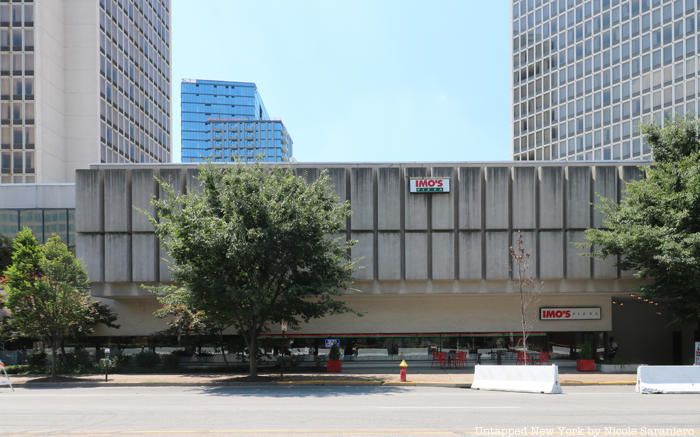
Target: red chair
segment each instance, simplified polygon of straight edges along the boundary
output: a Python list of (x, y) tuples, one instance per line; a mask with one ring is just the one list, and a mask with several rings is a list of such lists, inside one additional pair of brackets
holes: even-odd
[(455, 358), (455, 367), (458, 368), (463, 368), (466, 366), (467, 358), (467, 352), (462, 351), (458, 351)]
[(539, 363), (542, 364), (549, 364), (550, 362), (550, 353), (546, 351), (543, 351), (539, 352)]
[(437, 352), (437, 361), (440, 367), (445, 369), (448, 365), (447, 360), (447, 352)]
[(531, 360), (528, 355), (525, 351), (517, 351), (516, 358), (516, 364), (520, 365), (529, 364), (531, 363)]

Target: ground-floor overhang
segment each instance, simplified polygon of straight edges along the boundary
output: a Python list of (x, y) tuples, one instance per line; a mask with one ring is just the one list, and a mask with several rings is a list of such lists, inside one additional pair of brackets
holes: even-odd
[[(462, 335), (467, 334), (521, 332), (520, 297), (515, 293), (463, 294), (363, 294), (344, 295), (347, 305), (360, 315), (352, 313), (338, 314), (311, 321), (288, 333), (289, 336), (314, 336), (337, 335), (368, 336), (387, 335), (426, 335), (439, 334)], [(531, 300), (527, 309), (528, 330), (532, 332), (602, 332), (612, 330), (611, 294), (595, 293), (570, 293), (546, 294), (542, 293)], [(134, 296), (103, 299), (118, 313), (120, 329), (100, 329), (96, 335), (137, 336), (148, 336), (165, 329), (165, 322), (154, 317), (153, 312), (160, 306), (153, 296)], [(584, 308), (598, 310), (599, 317), (582, 320), (567, 320), (563, 318), (540, 320), (541, 308), (569, 309)], [(279, 333), (279, 328), (274, 326), (270, 328), (270, 334)]]

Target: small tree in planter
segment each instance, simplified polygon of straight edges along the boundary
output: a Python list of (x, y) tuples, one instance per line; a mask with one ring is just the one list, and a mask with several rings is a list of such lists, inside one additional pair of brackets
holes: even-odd
[(338, 344), (334, 343), (330, 349), (328, 357), (327, 366), (327, 372), (334, 373), (340, 373), (342, 370), (342, 362), (340, 359), (340, 350)]
[(520, 321), (522, 338), (523, 356), (523, 364), (528, 364), (528, 359), (527, 355), (528, 349), (528, 340), (530, 328), (530, 322), (528, 319), (528, 309), (537, 299), (537, 293), (542, 289), (542, 283), (530, 276), (529, 268), (530, 254), (525, 247), (524, 240), (522, 233), (518, 231), (516, 246), (510, 246), (510, 253), (513, 263), (513, 272), (514, 278), (517, 282), (520, 301)]
[(579, 371), (596, 371), (596, 364), (594, 358), (594, 352), (593, 345), (589, 342), (587, 342), (582, 345), (580, 353), (578, 358), (576, 362), (576, 369)]

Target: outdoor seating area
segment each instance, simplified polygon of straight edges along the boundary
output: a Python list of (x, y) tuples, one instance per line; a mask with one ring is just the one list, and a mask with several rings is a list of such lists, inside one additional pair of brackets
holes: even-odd
[(432, 352), (432, 367), (437, 366), (441, 368), (465, 368), (467, 364), (469, 352), (467, 351), (457, 351), (453, 350), (447, 351), (436, 351), (438, 350)]

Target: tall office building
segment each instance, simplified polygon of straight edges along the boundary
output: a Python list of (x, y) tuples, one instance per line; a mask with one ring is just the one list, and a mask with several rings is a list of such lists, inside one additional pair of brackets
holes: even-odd
[(170, 0), (1, 0), (0, 5), (0, 112), (1, 118), (0, 183), (45, 183), (73, 181), (75, 170), (94, 163), (141, 162), (170, 162)]
[(670, 119), (698, 113), (697, 74), (700, 69), (698, 57), (700, 13), (700, 0), (512, 0), (513, 129), (513, 159), (519, 160), (608, 160), (649, 159), (652, 153), (640, 134), (640, 123), (661, 124)]
[(229, 162), (235, 160), (248, 161), (279, 162), (288, 161), (292, 155), (292, 140), (281, 120), (270, 120), (255, 83), (185, 79), (181, 83), (182, 162), (200, 162), (204, 161)]

